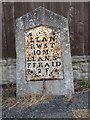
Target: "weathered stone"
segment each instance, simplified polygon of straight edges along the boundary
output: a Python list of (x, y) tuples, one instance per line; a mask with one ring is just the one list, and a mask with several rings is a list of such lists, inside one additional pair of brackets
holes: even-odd
[(54, 28), (52, 28), (44, 26), (41, 26), (25, 31), (25, 67), (26, 81), (37, 80), (46, 80), (53, 79), (51, 80), (59, 79), (63, 79), (63, 75), (62, 58), (61, 48), (60, 37), (60, 31)]
[(77, 62), (74, 63), (72, 60), (73, 64), (73, 70), (79, 70), (79, 63)]
[(16, 83), (16, 66), (8, 66), (8, 82), (10, 83), (14, 82), (12, 83)]
[[(31, 93), (40, 93), (40, 95), (44, 91), (48, 94), (61, 95), (65, 94), (69, 94), (70, 95), (74, 93), (73, 80), (73, 74), (71, 58), (70, 47), (69, 37), (68, 22), (67, 18), (61, 16), (46, 9), (42, 7), (39, 7), (33, 11), (24, 15), (16, 20), (16, 43), (17, 63), (16, 71), (17, 85), (17, 95), (19, 95)], [(40, 49), (38, 48), (38, 52), (36, 51), (33, 53), (34, 50), (37, 50), (36, 47), (37, 42), (38, 42), (42, 41), (42, 37), (46, 37), (45, 38), (43, 41), (42, 45), (48, 42), (48, 46), (51, 41), (50, 36), (53, 38), (54, 35), (55, 37), (57, 33), (57, 38), (53, 39), (53, 42), (55, 42), (55, 44), (54, 48), (50, 49), (50, 45), (49, 47), (47, 47), (49, 51), (49, 54), (48, 54), (50, 58), (49, 60), (40, 60), (43, 59), (44, 55), (41, 54), (41, 52), (43, 49), (44, 48)], [(31, 65), (34, 60), (35, 63), (35, 60), (37, 65), (39, 61), (44, 61), (43, 63), (47, 62), (48, 65), (46, 65), (39, 69), (43, 69), (43, 72), (37, 73), (38, 67), (33, 68), (33, 66)], [(52, 68), (51, 63), (54, 62), (59, 62), (62, 63), (55, 66), (57, 67)], [(57, 69), (59, 70), (59, 74), (57, 77), (57, 72), (55, 73), (54, 71), (54, 75), (53, 77), (52, 70)], [(45, 76), (45, 67), (50, 68), (49, 70), (50, 74), (48, 72)], [(40, 31), (42, 27), (43, 31), (42, 29), (43, 32), (40, 36), (38, 34), (42, 31)], [(53, 32), (54, 31), (55, 34), (52, 35), (49, 31)], [(39, 36), (39, 39), (37, 41), (35, 35), (36, 36)], [(56, 50), (56, 47), (58, 50), (57, 54), (55, 54)], [(28, 74), (26, 71), (28, 67), (29, 70)], [(36, 80), (41, 80), (39, 79), (43, 79), (43, 81), (38, 81)], [(29, 61), (29, 63), (27, 67), (27, 65), (27, 61)], [(54, 50), (53, 53), (53, 55), (52, 54), (52, 50)], [(34, 74), (34, 76), (32, 79), (32, 75)], [(59, 46), (57, 48), (56, 44)], [(55, 56), (54, 59), (52, 59), (53, 57), (54, 56)], [(38, 57), (42, 57), (40, 58), (38, 60)], [(31, 43), (31, 42), (33, 42), (32, 46)], [(45, 36), (42, 35), (45, 34)], [(29, 49), (26, 48), (30, 47), (29, 48)], [(60, 71), (61, 68), (61, 73)], [(36, 34), (35, 32), (36, 30)], [(29, 34), (29, 38), (28, 36)], [(59, 43), (60, 41), (60, 45)], [(61, 48), (60, 46), (61, 44)], [(35, 57), (34, 55), (35, 53)], [(50, 75), (51, 73), (51, 77)], [(47, 77), (47, 81), (46, 79)], [(45, 87), (44, 85), (45, 83)]]
[(8, 79), (8, 71), (7, 66), (3, 66), (2, 69), (2, 77), (3, 83), (5, 83), (9, 82)]
[(89, 76), (88, 75), (90, 74), (86, 73), (82, 73), (81, 76), (82, 80), (84, 78), (88, 78)]
[(0, 66), (0, 85), (2, 85), (2, 79), (3, 81), (2, 76), (2, 66)]
[[(32, 81), (26, 84), (20, 83), (22, 84), (17, 84), (17, 88), (20, 88), (18, 89), (17, 90), (18, 95), (22, 96), (20, 95), (33, 94), (42, 94), (43, 90), (43, 81)], [(21, 82), (23, 81), (18, 81)]]
[[(90, 69), (89, 71), (89, 66), (90, 62), (89, 61), (85, 62), (87, 61), (80, 62), (80, 60), (79, 60), (80, 59), (82, 58), (80, 55), (79, 58), (78, 60), (78, 57), (76, 56), (74, 56), (74, 59), (72, 56), (73, 70), (74, 79), (80, 80), (78, 79), (83, 79), (83, 76), (86, 78), (90, 77), (89, 76), (89, 73)], [(11, 62), (9, 65), (9, 70), (12, 71), (13, 71), (14, 74), (11, 73), (13, 72), (9, 72), (8, 75), (8, 76), (12, 76), (10, 77), (12, 78), (8, 77), (10, 78), (8, 80), (7, 77), (4, 77), (4, 79), (2, 79), (2, 74), (3, 76), (8, 72), (2, 72), (2, 68), (5, 69), (3, 71), (8, 71), (7, 66), (8, 63), (6, 62), (9, 60), (0, 60), (0, 64), (1, 62), (0, 67), (0, 77), (2, 81), (0, 81), (0, 85), (3, 84), (13, 83), (11, 84), (16, 83), (16, 59), (13, 59), (9, 62)], [(88, 73), (86, 74), (82, 75), (83, 73), (82, 68), (83, 69), (84, 69), (84, 73)], [(88, 57), (89, 60), (90, 56), (87, 56), (86, 55), (86, 59)], [(76, 58), (77, 59), (77, 61), (76, 63), (75, 60), (76, 62)], [(83, 64), (84, 64), (84, 68), (83, 68)], [(79, 66), (82, 65), (82, 67)], [(3, 66), (2, 64), (3, 62)]]
[(85, 56), (72, 56), (72, 60), (74, 63), (77, 62), (85, 62), (86, 61), (87, 63), (87, 57)]
[(7, 64), (7, 60), (3, 59), (5, 60), (0, 59), (0, 66), (6, 66)]
[(81, 78), (80, 71), (78, 70), (73, 70), (74, 79), (80, 79)]
[(87, 56), (87, 62), (90, 62), (90, 56)]
[[(0, 73), (0, 76), (2, 74), (2, 82), (3, 84), (6, 84), (6, 83), (16, 83), (16, 66), (2, 66), (2, 69), (1, 70), (2, 70), (2, 73)], [(1, 68), (1, 67), (0, 68)]]
[(7, 66), (16, 66), (16, 59), (9, 59), (11, 58), (7, 59)]
[[(68, 23), (67, 19), (48, 10), (44, 8), (40, 7), (33, 11), (21, 17), (16, 20), (16, 43), (17, 61), (17, 66), (16, 70), (17, 74), (17, 95), (19, 95), (29, 93), (39, 93), (43, 92), (43, 89), (45, 89), (46, 93), (58, 95), (67, 94), (71, 94), (74, 92), (73, 83), (73, 77), (71, 59), (70, 49), (69, 36), (68, 27)], [(32, 34), (37, 35), (39, 31), (38, 30), (39, 27), (42, 27), (42, 29), (46, 29), (46, 25), (48, 30), (57, 32), (56, 31), (56, 29), (58, 29), (60, 37), (61, 38), (56, 38), (59, 39), (61, 43), (60, 43), (59, 46), (61, 45), (62, 59), (63, 69), (64, 78), (62, 77), (63, 80), (59, 80), (61, 79), (60, 75), (58, 78), (56, 75), (57, 80), (56, 82), (55, 77), (51, 78), (45, 76), (44, 77), (45, 71), (42, 75), (44, 76), (42, 77), (40, 78), (43, 78), (45, 82), (45, 86), (43, 86), (43, 81), (36, 81), (40, 79), (39, 75), (37, 79), (37, 77), (32, 78), (35, 80), (33, 81), (27, 80), (26, 68), (26, 57), (28, 57), (26, 53), (25, 55), (25, 49), (26, 51), (28, 46), (24, 46), (26, 45), (25, 40), (26, 38), (29, 42)], [(26, 37), (25, 34), (25, 33), (28, 29), (29, 30), (30, 38)], [(27, 52), (28, 54), (32, 55), (32, 50), (30, 54), (30, 49), (30, 47)], [(47, 80), (51, 79), (54, 81), (46, 81), (45, 78), (49, 78)], [(40, 52), (37, 52), (39, 53), (35, 55), (38, 57)], [(31, 62), (35, 61), (30, 59), (28, 60)], [(32, 75), (34, 68), (30, 74)], [(35, 33), (35, 28), (38, 31)], [(51, 49), (49, 54), (50, 57), (51, 53)], [(36, 47), (34, 43), (32, 47), (34, 46)], [(31, 48), (31, 49), (33, 49), (37, 50), (35, 48)], [(61, 54), (60, 51), (58, 54), (60, 55)], [(28, 69), (32, 69), (32, 65), (31, 67)], [(30, 77), (27, 79), (31, 79), (31, 75)], [(37, 38), (34, 38), (34, 42), (35, 40)], [(57, 67), (57, 65), (55, 69), (59, 68)], [(46, 30), (42, 31), (45, 32), (46, 32)], [(28, 44), (30, 45), (31, 44), (30, 42)], [(46, 36), (47, 37), (48, 37), (47, 33)], [(43, 34), (42, 32), (41, 37)], [(32, 31), (32, 32), (30, 31), (31, 29)], [(50, 42), (50, 41), (51, 40), (47, 41)], [(32, 58), (32, 56), (29, 57)], [(48, 39), (50, 38), (45, 38)], [(55, 49), (54, 52), (55, 54)], [(37, 59), (35, 60), (38, 61)], [(47, 63), (50, 64), (52, 63)], [(36, 67), (35, 69), (37, 70)], [(51, 26), (51, 30), (50, 28)], [(53, 30), (52, 28), (53, 26)], [(34, 28), (34, 32), (33, 31)], [(44, 44), (43, 42), (42, 44)], [(26, 47), (26, 49), (24, 48)], [(37, 63), (39, 62), (35, 62)], [(30, 64), (32, 63), (28, 63)], [(44, 67), (43, 69), (45, 69)], [(50, 86), (51, 84), (51, 88)], [(51, 36), (52, 38), (52, 35)], [(32, 41), (33, 43), (33, 40)]]
[(89, 64), (87, 62), (83, 63), (80, 63), (79, 67), (80, 65), (80, 71), (81, 73), (85, 73), (88, 72), (88, 68)]

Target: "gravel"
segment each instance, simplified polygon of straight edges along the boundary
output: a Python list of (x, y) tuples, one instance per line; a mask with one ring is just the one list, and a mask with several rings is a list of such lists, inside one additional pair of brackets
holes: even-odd
[(72, 110), (81, 109), (88, 109), (88, 92), (84, 92), (86, 93), (75, 93), (77, 94), (73, 95), (73, 97), (72, 101), (68, 101), (64, 99), (66, 98), (63, 96), (56, 96), (51, 100), (49, 102), (36, 105), (30, 106), (32, 107), (23, 108), (23, 109), (20, 107), (18, 107), (16, 106), (10, 109), (9, 110), (7, 106), (5, 109), (5, 106), (2, 110), (2, 117), (5, 118), (74, 118), (72, 111)]

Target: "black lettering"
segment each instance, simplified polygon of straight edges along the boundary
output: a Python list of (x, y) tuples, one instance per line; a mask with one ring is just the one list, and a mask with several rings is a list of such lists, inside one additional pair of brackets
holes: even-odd
[(38, 73), (41, 73), (41, 69), (38, 69)]
[(54, 62), (52, 62), (52, 66), (54, 67)]
[(38, 37), (36, 37), (36, 42), (40, 42), (38, 39)]
[(47, 62), (45, 65), (46, 68), (48, 66), (49, 68), (49, 64)]
[(53, 35), (55, 35), (55, 32), (53, 32)]
[(41, 64), (40, 62), (38, 67), (43, 67), (42, 62)]
[(53, 56), (53, 60), (57, 60), (56, 56)]
[(55, 38), (54, 37), (50, 37), (50, 41), (55, 41)]
[(38, 61), (42, 61), (44, 60), (40, 57), (39, 56)]
[(36, 44), (39, 49), (41, 48), (42, 44)]
[(32, 36), (32, 33), (29, 33), (30, 36)]
[(31, 49), (35, 49), (35, 45), (33, 44), (31, 44)]
[(47, 48), (47, 44), (48, 43), (44, 44), (44, 48)]
[(43, 50), (43, 54), (48, 54), (48, 50)]
[(34, 49), (33, 51), (34, 55), (37, 55), (35, 54), (40, 55), (41, 53), (41, 51), (39, 50), (35, 51)]
[(49, 43), (51, 44), (51, 48), (54, 48), (55, 44), (56, 43)]
[(40, 57), (39, 56), (38, 61), (42, 61), (44, 60)]
[(28, 56), (27, 58), (27, 62), (29, 62), (30, 61)]
[(47, 40), (44, 36), (42, 42), (48, 41)]
[(33, 49), (33, 54), (36, 55), (35, 49), (34, 51)]
[(59, 59), (61, 58), (58, 53), (59, 58), (58, 56), (58, 60)]
[(32, 40), (29, 41), (34, 43), (34, 41)]
[(34, 41), (32, 37), (30, 37), (30, 42), (34, 42)]
[(36, 61), (34, 56), (32, 56), (32, 61)]
[(26, 73), (27, 72), (28, 75), (30, 73), (30, 69), (27, 69)]
[(30, 67), (31, 63), (28, 63), (28, 69)]
[(49, 68), (46, 68), (46, 75), (48, 75), (48, 72)]
[(61, 64), (61, 62), (56, 62), (56, 66), (60, 66)]
[(32, 69), (30, 72), (33, 73)]
[(33, 67), (35, 67), (36, 63), (33, 63)]
[(42, 53), (40, 52), (42, 51), (38, 50), (36, 51), (37, 55), (40, 55)]
[(45, 61), (48, 60), (49, 60), (49, 56), (45, 56)]

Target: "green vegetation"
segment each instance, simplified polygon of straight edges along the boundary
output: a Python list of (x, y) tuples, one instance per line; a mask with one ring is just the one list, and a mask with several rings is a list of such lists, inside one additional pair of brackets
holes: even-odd
[(84, 89), (88, 89), (90, 86), (90, 79), (82, 79), (80, 85), (81, 88)]

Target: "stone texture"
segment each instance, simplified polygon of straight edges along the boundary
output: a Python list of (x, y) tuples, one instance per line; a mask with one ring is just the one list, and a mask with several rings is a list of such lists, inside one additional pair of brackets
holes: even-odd
[(80, 79), (81, 78), (80, 71), (78, 70), (73, 70), (73, 74), (75, 79)]
[(89, 75), (89, 68), (90, 60), (89, 62), (90, 56), (72, 56), (73, 72), (74, 74), (74, 79), (82, 79), (86, 78), (87, 79)]
[(79, 65), (81, 73), (85, 73), (88, 72), (88, 68), (89, 64), (86, 62), (84, 63), (80, 63), (80, 65)]
[(7, 66), (3, 66), (2, 69), (2, 74), (3, 72), (2, 77), (4, 83), (10, 82), (8, 80), (8, 71)]
[[(87, 60), (87, 56), (72, 56), (72, 59), (73, 63), (76, 63), (79, 62), (77, 63), (82, 62), (86, 62)], [(89, 58), (88, 57), (88, 59), (89, 59)]]
[[(6, 59), (8, 60), (4, 60), (0, 61), (0, 75), (2, 82), (2, 84), (13, 83), (15, 84), (16, 82), (16, 59)], [(9, 60), (9, 64), (8, 62)], [(1, 83), (0, 82), (0, 84), (1, 84)]]
[[(66, 18), (46, 9), (42, 7), (39, 7), (33, 11), (24, 15), (16, 20), (16, 49), (17, 57), (16, 66), (17, 64), (16, 71), (16, 77), (17, 91), (17, 95), (19, 95), (31, 93), (37, 93), (41, 94), (44, 90), (47, 94), (61, 95), (64, 94), (68, 94), (70, 95), (74, 93), (73, 78), (73, 74), (71, 58), (70, 47), (69, 37), (68, 22), (67, 18)], [(50, 27), (57, 28), (59, 31), (60, 29), (60, 38), (61, 46), (62, 56), (63, 66), (64, 78), (63, 80), (43, 81), (31, 81), (27, 83), (25, 79), (25, 60), (24, 43), (24, 31), (28, 30), (35, 27), (41, 26), (42, 25)]]
[(26, 75), (26, 79), (27, 81), (36, 80), (46, 80), (53, 79), (51, 80), (63, 79), (63, 74), (62, 57), (61, 47), (60, 38), (60, 31), (54, 28), (50, 28), (46, 26), (40, 26), (32, 29), (28, 30), (25, 31), (25, 61), (25, 65), (26, 71), (25, 69)]
[(3, 81), (2, 76), (2, 66), (0, 66), (0, 85), (2, 85), (2, 79)]
[[(3, 81), (0, 81), (0, 86), (2, 84), (15, 83), (16, 85), (16, 60), (14, 59), (13, 58), (10, 62), (10, 58), (9, 61), (10, 63), (8, 68), (10, 69), (8, 69), (7, 68), (7, 63), (8, 65), (7, 61), (9, 60), (2, 60), (2, 63), (0, 60), (0, 79)], [(89, 67), (90, 61), (85, 62), (87, 61), (86, 60), (82, 62), (80, 62), (83, 56), (77, 56), (79, 57), (75, 56), (73, 58), (72, 56), (72, 61), (73, 65), (72, 63), (73, 67), (73, 71), (74, 79), (80, 80), (81, 79), (90, 77), (89, 76)], [(8, 70), (10, 70), (12, 72), (8, 72)], [(7, 79), (7, 76), (9, 76), (9, 79)], [(2, 78), (2, 74), (4, 77), (5, 78)], [(90, 56), (88, 56), (88, 60), (90, 57)], [(84, 73), (82, 70), (82, 69), (84, 69)], [(84, 64), (84, 68), (83, 67)], [(3, 71), (2, 69), (3, 67)], [(76, 61), (78, 62), (75, 62)]]
[[(18, 84), (16, 83), (17, 88), (20, 88), (16, 90), (18, 91), (17, 92), (19, 96), (28, 94), (28, 95), (32, 93), (33, 94), (42, 94), (43, 90), (43, 81), (32, 81), (25, 84), (20, 83), (22, 84)], [(22, 82), (22, 81), (21, 80), (21, 82)]]
[(70, 92), (68, 90), (67, 93), (66, 92), (65, 88), (64, 90), (65, 86), (65, 81), (61, 80), (62, 81), (58, 80), (54, 80), (56, 81), (46, 81), (46, 83), (45, 88), (47, 89), (45, 89), (47, 94), (49, 94), (56, 95), (54, 94), (59, 95), (60, 95), (60, 92), (63, 96), (64, 95), (66, 94)]

